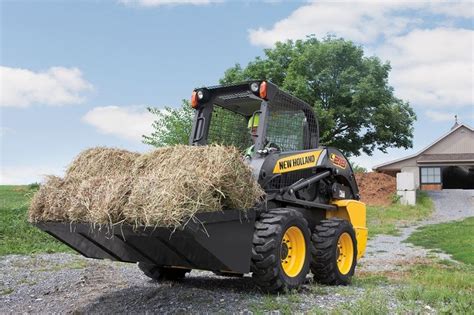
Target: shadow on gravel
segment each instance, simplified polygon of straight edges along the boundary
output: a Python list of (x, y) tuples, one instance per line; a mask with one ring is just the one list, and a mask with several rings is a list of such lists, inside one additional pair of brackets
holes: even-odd
[(120, 289), (97, 298), (81, 308), (76, 310), (75, 313), (118, 313), (170, 312), (174, 313), (179, 312), (198, 312), (202, 311), (215, 312), (221, 312), (227, 309), (235, 309), (240, 300), (246, 305), (250, 296), (254, 297), (262, 295), (256, 288), (250, 277), (236, 278), (229, 278), (189, 277), (184, 280), (179, 282), (160, 282), (148, 281), (142, 286), (137, 286)]

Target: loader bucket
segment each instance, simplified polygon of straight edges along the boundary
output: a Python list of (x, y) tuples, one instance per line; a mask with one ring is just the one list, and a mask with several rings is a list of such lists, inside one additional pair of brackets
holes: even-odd
[(170, 266), (217, 271), (226, 271), (240, 273), (250, 273), (250, 264), (255, 215), (254, 210), (245, 212), (237, 210), (227, 210), (222, 212), (209, 212), (196, 214), (195, 218), (184, 226), (173, 231), (172, 229), (161, 227), (152, 228), (136, 227), (124, 224), (112, 227), (95, 227), (88, 223), (74, 223), (44, 222), (36, 223), (37, 227), (69, 246), (86, 257), (125, 262), (144, 262), (161, 266)]

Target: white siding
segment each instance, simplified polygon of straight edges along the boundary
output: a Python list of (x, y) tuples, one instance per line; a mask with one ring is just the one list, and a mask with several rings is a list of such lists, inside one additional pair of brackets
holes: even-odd
[(440, 141), (435, 145), (424, 152), (423, 154), (428, 154), (465, 153), (474, 153), (474, 132), (463, 126), (445, 138)]

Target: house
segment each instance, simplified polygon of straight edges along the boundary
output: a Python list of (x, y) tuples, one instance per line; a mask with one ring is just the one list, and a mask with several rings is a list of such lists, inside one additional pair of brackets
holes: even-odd
[(416, 154), (381, 164), (373, 167), (373, 171), (394, 175), (400, 172), (410, 172), (414, 174), (415, 184), (416, 189), (427, 190), (456, 189), (474, 189), (474, 129), (465, 124), (458, 124), (457, 119), (450, 131)]

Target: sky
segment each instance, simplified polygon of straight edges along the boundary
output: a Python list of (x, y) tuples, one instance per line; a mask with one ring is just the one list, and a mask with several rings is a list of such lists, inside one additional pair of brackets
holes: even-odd
[(454, 115), (458, 115), (459, 122), (474, 126), (473, 64), (474, 26), (474, 2), (412, 2), (370, 1), (360, 2), (287, 1), (142, 0), (92, 1), (0, 1), (0, 184), (25, 184), (41, 181), (46, 174), (62, 175), (67, 166), (80, 151), (93, 146), (117, 147), (143, 152), (153, 148), (141, 143), (141, 135), (150, 133), (153, 116), (146, 111), (146, 107), (180, 106), (182, 99), (188, 98), (195, 87), (217, 84), (225, 70), (237, 63), (245, 65), (279, 41), (304, 38), (309, 34), (321, 38), (330, 34), (350, 40), (363, 47), (367, 56), (375, 55), (393, 65), (389, 81), (396, 96), (409, 102), (419, 118), (415, 124), (413, 149), (390, 149), (388, 153), (376, 152), (370, 157), (363, 155), (351, 160), (366, 168), (417, 152), (447, 132), (454, 123)]

